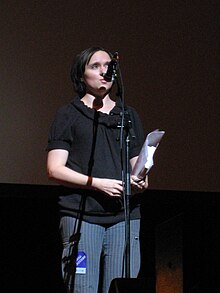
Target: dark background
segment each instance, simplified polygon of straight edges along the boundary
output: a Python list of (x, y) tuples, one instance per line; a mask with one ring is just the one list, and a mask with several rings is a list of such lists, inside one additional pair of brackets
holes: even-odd
[[(153, 1), (139, 0), (131, 2), (125, 1), (67, 1), (1, 0), (0, 19), (0, 137), (0, 169), (1, 281), (1, 292), (15, 292), (15, 288), (24, 292), (62, 292), (63, 288), (60, 271), (60, 260), (61, 246), (58, 229), (57, 198), (62, 191), (60, 187), (49, 184), (46, 174), (46, 151), (48, 129), (56, 111), (60, 106), (70, 101), (74, 95), (69, 76), (70, 67), (74, 56), (87, 47), (99, 45), (119, 53), (121, 70), (125, 87), (125, 97), (126, 103), (135, 107), (141, 116), (146, 134), (156, 128), (163, 129), (166, 133), (155, 155), (155, 164), (150, 173), (150, 188), (143, 194), (141, 240), (142, 246), (142, 261), (141, 276), (147, 280), (148, 293), (155, 293), (156, 260), (159, 256), (163, 263), (166, 276), (175, 276), (176, 250), (181, 254), (179, 265), (183, 275), (183, 293), (209, 293), (218, 292), (219, 268), (219, 196), (220, 186), (219, 141), (219, 51), (220, 5), (218, 0), (208, 1)], [(173, 237), (180, 230), (178, 249), (166, 247), (165, 243), (170, 241), (174, 246)], [(164, 247), (158, 252), (156, 247), (164, 241)], [(172, 223), (169, 229), (166, 223)], [(167, 254), (171, 248), (171, 257)], [(173, 293), (169, 287), (167, 293)]]
[(7, 183), (38, 184), (48, 184), (45, 169), (47, 136), (49, 127), (57, 108), (73, 99), (73, 93), (69, 75), (70, 66), (75, 55), (87, 47), (100, 45), (119, 53), (120, 63), (125, 89), (125, 97), (126, 103), (135, 107), (140, 114), (146, 134), (157, 128), (165, 130), (166, 134), (155, 156), (155, 164), (150, 177), (150, 188), (155, 189), (207, 191), (215, 192), (220, 190), (219, 137), (219, 18), (220, 6), (218, 1), (147, 1), (143, 0), (131, 1), (66, 1), (2, 0), (0, 14), (0, 35), (1, 39), (0, 54), (0, 132), (1, 136), (0, 157), (0, 182)]

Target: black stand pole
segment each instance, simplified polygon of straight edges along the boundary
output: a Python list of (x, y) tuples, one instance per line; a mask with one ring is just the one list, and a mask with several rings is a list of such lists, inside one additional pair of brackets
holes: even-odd
[(130, 278), (130, 196), (131, 192), (130, 181), (130, 173), (129, 168), (130, 170), (129, 161), (129, 145), (130, 141), (129, 134), (126, 138), (126, 158), (125, 179), (125, 192), (124, 196), (125, 200), (125, 241), (126, 245), (125, 250), (125, 276), (126, 278)]
[(117, 74), (116, 78), (117, 86), (118, 91), (117, 94), (121, 99), (122, 104), (121, 123), (120, 128), (121, 126), (121, 130), (120, 141), (121, 147), (122, 169), (122, 178), (124, 189), (123, 195), (124, 199), (125, 219), (125, 274), (125, 278), (130, 278), (130, 197), (131, 193), (130, 174), (130, 158), (129, 154), (130, 140), (130, 134), (131, 122), (129, 118), (125, 118), (125, 110), (124, 93), (124, 89), (123, 85), (122, 78), (119, 66), (117, 64)]

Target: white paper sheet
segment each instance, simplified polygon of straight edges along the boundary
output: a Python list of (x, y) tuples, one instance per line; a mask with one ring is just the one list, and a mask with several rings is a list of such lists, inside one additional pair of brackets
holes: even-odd
[(154, 164), (153, 157), (156, 150), (162, 138), (165, 133), (165, 131), (157, 130), (153, 130), (155, 131), (150, 132), (147, 136), (144, 143), (137, 160), (135, 165), (130, 175), (134, 175), (140, 178), (142, 178), (146, 176), (146, 175), (150, 170)]

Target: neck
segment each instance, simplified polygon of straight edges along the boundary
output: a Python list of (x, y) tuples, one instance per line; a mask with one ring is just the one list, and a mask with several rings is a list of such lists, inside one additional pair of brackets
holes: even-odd
[(107, 95), (103, 97), (95, 96), (87, 93), (81, 100), (83, 101), (85, 105), (98, 111), (104, 112), (105, 113), (109, 113), (115, 105), (115, 102), (111, 99), (109, 95)]

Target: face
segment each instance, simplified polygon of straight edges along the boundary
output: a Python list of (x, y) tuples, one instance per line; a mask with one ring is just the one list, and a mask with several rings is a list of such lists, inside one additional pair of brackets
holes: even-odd
[(102, 96), (106, 94), (111, 88), (112, 86), (112, 82), (108, 82), (104, 79), (103, 75), (107, 70), (109, 62), (110, 64), (111, 59), (107, 52), (103, 51), (97, 51), (97, 52), (93, 54), (89, 62), (85, 67), (84, 75), (83, 78), (83, 82), (85, 83), (87, 90), (87, 92), (93, 94), (93, 95)]

